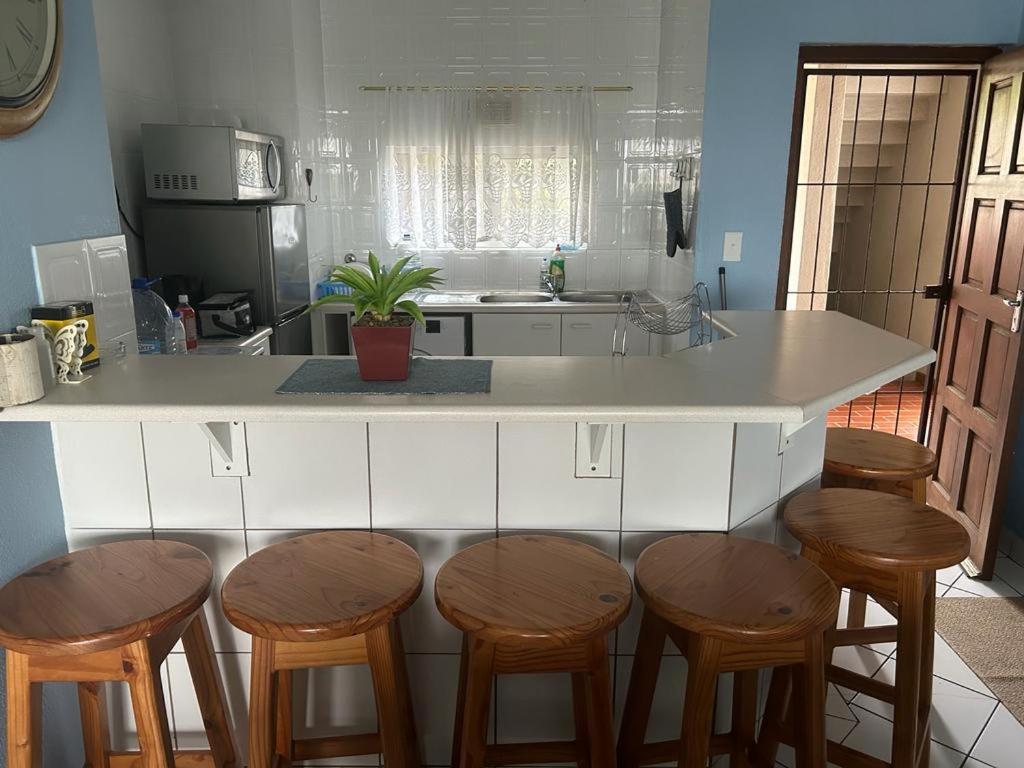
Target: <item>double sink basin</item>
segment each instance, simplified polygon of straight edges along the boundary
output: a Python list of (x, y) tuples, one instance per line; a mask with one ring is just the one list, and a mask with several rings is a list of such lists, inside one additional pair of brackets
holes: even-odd
[[(617, 304), (630, 299), (630, 293), (621, 291), (567, 291), (557, 295), (558, 301), (572, 303)], [(479, 295), (480, 303), (521, 303), (552, 302), (555, 298), (552, 294), (541, 292), (496, 292)]]

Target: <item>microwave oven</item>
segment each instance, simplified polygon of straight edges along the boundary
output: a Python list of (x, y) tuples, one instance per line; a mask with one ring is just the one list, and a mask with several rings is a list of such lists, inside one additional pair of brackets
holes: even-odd
[(285, 196), (283, 152), (283, 141), (281, 137), (241, 130), (233, 127), (161, 124), (141, 124), (141, 138), (147, 198), (154, 199), (213, 202), (240, 202), (278, 200)]

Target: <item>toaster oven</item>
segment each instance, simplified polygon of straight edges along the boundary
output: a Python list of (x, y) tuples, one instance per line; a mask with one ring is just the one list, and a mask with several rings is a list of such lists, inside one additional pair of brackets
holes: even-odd
[(154, 199), (213, 202), (240, 202), (278, 200), (285, 196), (284, 167), (282, 159), (283, 141), (281, 137), (222, 126), (205, 126), (158, 124), (144, 124), (140, 127), (147, 198)]

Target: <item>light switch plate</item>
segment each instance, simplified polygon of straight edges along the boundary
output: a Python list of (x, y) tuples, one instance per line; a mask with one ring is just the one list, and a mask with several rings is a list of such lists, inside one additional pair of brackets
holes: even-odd
[(737, 262), (741, 261), (742, 242), (743, 232), (726, 232), (724, 236), (723, 257), (723, 261), (730, 262)]

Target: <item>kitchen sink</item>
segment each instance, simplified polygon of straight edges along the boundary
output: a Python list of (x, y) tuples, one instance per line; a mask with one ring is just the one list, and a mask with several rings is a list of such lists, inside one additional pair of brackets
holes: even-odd
[(629, 292), (617, 291), (571, 291), (559, 294), (559, 299), (564, 302), (579, 303), (616, 304), (629, 300), (630, 296)]
[(523, 303), (550, 302), (554, 299), (550, 294), (538, 292), (509, 292), (505, 293), (493, 293), (480, 295), (480, 303)]

